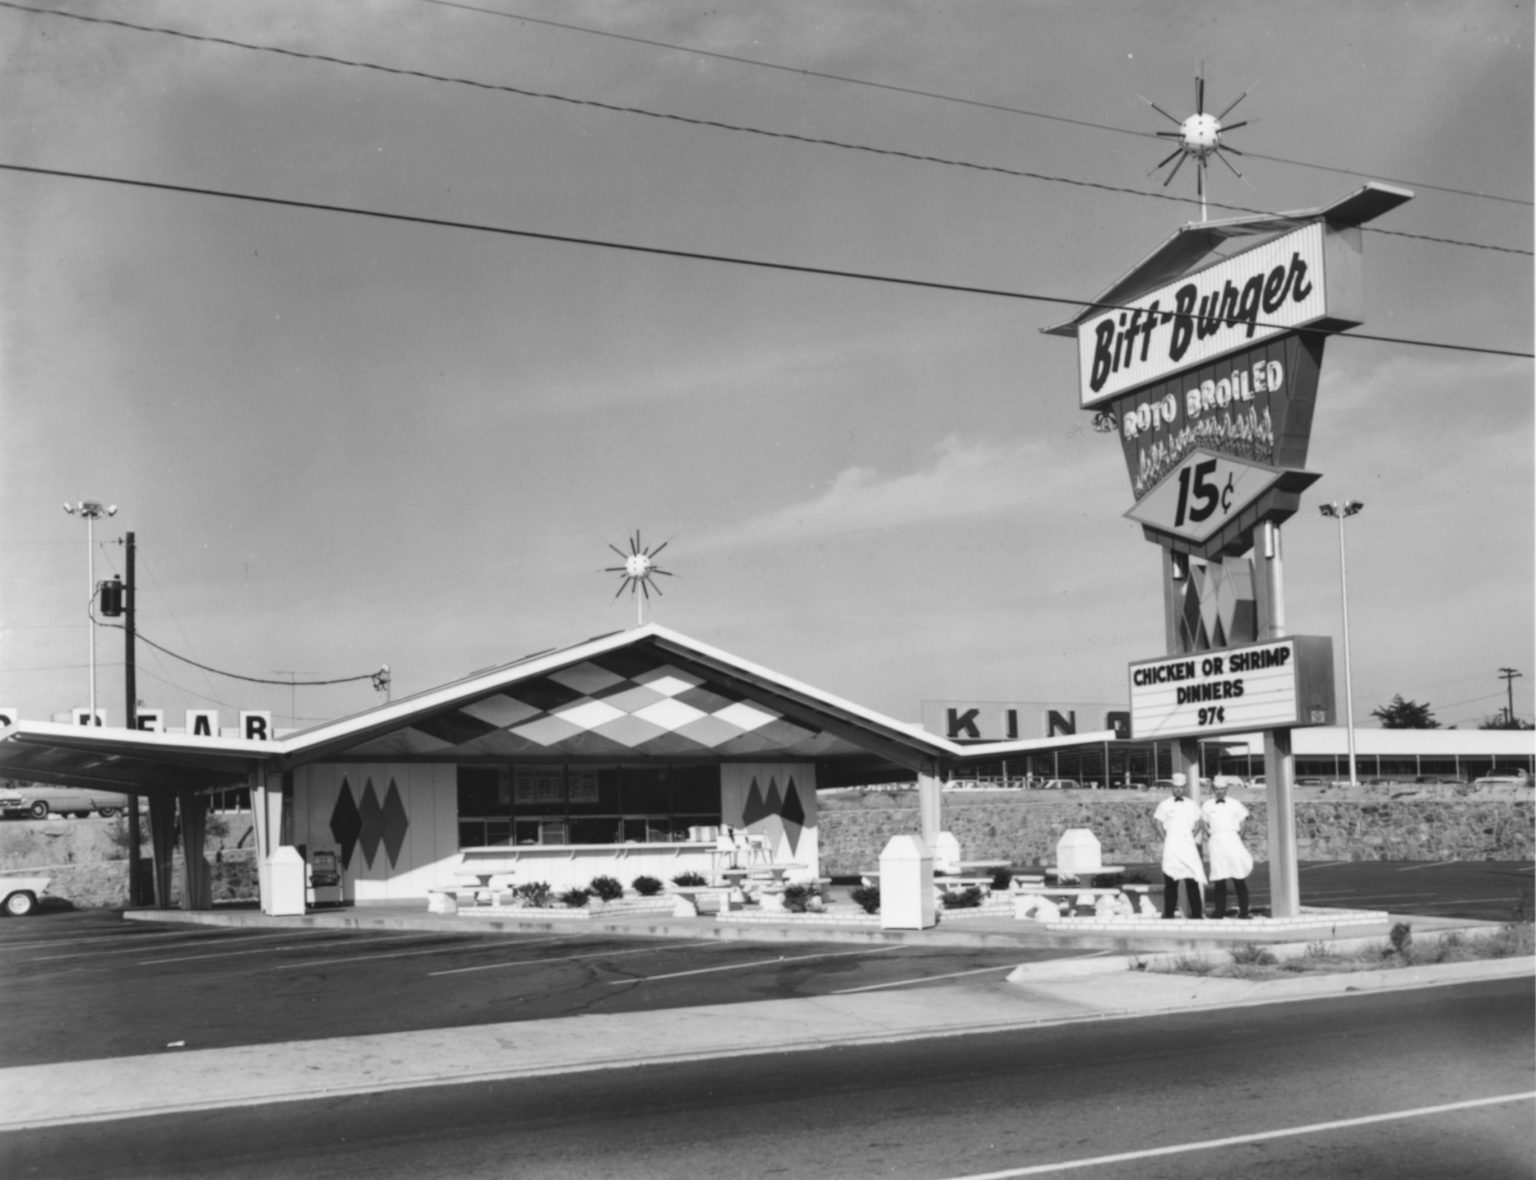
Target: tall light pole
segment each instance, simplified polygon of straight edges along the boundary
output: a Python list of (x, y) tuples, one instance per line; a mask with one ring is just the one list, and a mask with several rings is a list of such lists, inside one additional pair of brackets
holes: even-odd
[(96, 584), (94, 576), (94, 521), (103, 516), (112, 517), (117, 511), (116, 505), (105, 505), (95, 500), (83, 500), (75, 504), (64, 503), (64, 510), (71, 515), (78, 515), (86, 519), (88, 536), (88, 588), (87, 611), (88, 620), (90, 687), (89, 700), (89, 723), (93, 726), (97, 724), (96, 694), (94, 601), (96, 593)]
[(1342, 502), (1336, 501), (1320, 505), (1320, 511), (1323, 516), (1337, 519), (1339, 528), (1339, 542), (1345, 678), (1346, 682), (1346, 724), (1349, 766), (1349, 783), (1352, 788), (1357, 786), (1356, 755), (1355, 741), (1347, 585), (1347, 574), (1344, 521), (1364, 508), (1363, 502), (1350, 500)]

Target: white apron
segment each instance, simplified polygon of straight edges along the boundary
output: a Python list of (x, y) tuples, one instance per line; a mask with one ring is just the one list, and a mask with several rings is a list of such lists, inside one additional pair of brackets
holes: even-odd
[(1219, 802), (1213, 799), (1203, 802), (1201, 810), (1209, 836), (1210, 877), (1214, 881), (1226, 879), (1246, 879), (1253, 870), (1253, 858), (1242, 841), (1241, 828), (1249, 813), (1244, 804), (1230, 798)]
[(1194, 879), (1202, 884), (1206, 884), (1206, 876), (1195, 834), (1201, 821), (1200, 809), (1189, 798), (1180, 799), (1170, 796), (1161, 802), (1154, 813), (1154, 819), (1163, 827), (1165, 834), (1162, 856), (1161, 869), (1165, 876), (1174, 879)]

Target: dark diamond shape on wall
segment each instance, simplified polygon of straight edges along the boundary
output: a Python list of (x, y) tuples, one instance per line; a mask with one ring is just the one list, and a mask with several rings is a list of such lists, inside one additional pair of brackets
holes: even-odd
[(408, 817), (395, 782), (391, 778), (383, 806), (382, 827), (384, 844), (390, 868), (395, 868), (399, 854), (404, 842), (409, 824)]
[(342, 868), (348, 868), (362, 827), (362, 822), (348, 781), (344, 778), (329, 821), (330, 831), (340, 848)]
[(383, 834), (383, 814), (373, 785), (370, 779), (366, 781), (359, 810), (360, 824), (359, 839), (367, 867), (372, 868)]
[(788, 781), (785, 798), (781, 813), (785, 821), (797, 825), (803, 825), (806, 817), (795, 781), (791, 777)]

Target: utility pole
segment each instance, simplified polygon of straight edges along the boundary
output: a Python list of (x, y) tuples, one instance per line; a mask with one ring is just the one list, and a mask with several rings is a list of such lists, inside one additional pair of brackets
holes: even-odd
[[(126, 533), (124, 618), (125, 624), (125, 681), (127, 726), (131, 729), (138, 730), (138, 705), (136, 679), (136, 646), (135, 642), (136, 586), (135, 564), (136, 550), (135, 532), (130, 531)], [(140, 883), (141, 873), (139, 795), (130, 793), (127, 798), (127, 830), (129, 871), (128, 900), (131, 905), (142, 904)]]
[(1512, 728), (1514, 724), (1513, 698), (1512, 691), (1513, 680), (1522, 676), (1521, 671), (1508, 667), (1500, 667), (1499, 676), (1506, 681), (1508, 696), (1508, 702), (1506, 716), (1506, 724)]

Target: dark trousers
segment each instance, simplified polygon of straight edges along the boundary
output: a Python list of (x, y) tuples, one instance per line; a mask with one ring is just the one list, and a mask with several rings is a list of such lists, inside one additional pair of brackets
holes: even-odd
[[(1245, 918), (1249, 916), (1249, 892), (1245, 879), (1233, 878), (1240, 916)], [(1222, 879), (1214, 882), (1215, 913), (1218, 918), (1224, 917), (1226, 912), (1226, 893), (1227, 879)]]
[[(1199, 882), (1193, 878), (1184, 878), (1184, 882), (1191, 918), (1204, 919), (1203, 904)], [(1177, 892), (1179, 880), (1165, 876), (1164, 885), (1164, 899), (1163, 914), (1164, 918), (1174, 918), (1177, 914)]]

